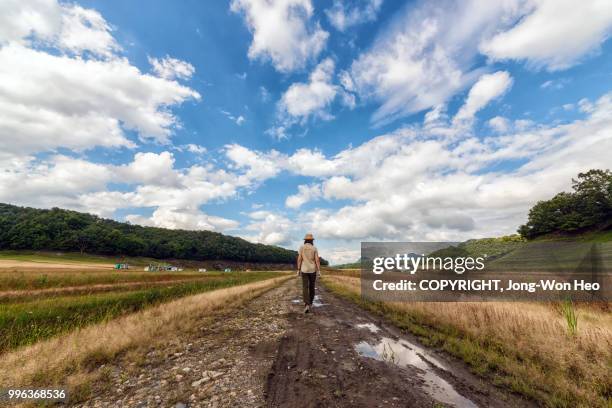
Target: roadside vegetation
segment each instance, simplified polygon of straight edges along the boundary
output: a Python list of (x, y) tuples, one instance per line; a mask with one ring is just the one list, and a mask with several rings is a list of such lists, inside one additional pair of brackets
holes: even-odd
[(68, 387), (71, 404), (88, 399), (91, 395), (93, 383), (103, 383), (107, 372), (103, 365), (120, 358), (133, 365), (146, 361), (146, 354), (153, 349), (160, 348), (184, 334), (205, 330), (207, 323), (217, 315), (237, 307), (286, 281), (291, 276), (268, 273), (260, 274), (249, 283), (245, 281), (232, 287), (213, 290), (185, 297), (147, 308), (143, 310), (94, 324), (24, 347), (0, 355), (0, 387), (42, 387), (62, 384)]
[(549, 303), (545, 304), (521, 302), (493, 303), (472, 302), (468, 303), (446, 302), (375, 303), (364, 300), (360, 295), (360, 283), (359, 278), (332, 274), (324, 275), (324, 284), (335, 293), (358, 304), (366, 309), (381, 315), (393, 324), (415, 335), (422, 344), (444, 351), (466, 362), (474, 372), (490, 380), (494, 383), (532, 399), (540, 405), (550, 407), (609, 407), (612, 402), (612, 378), (609, 371), (612, 366), (612, 315), (609, 303), (585, 304)]
[(101, 293), (93, 293), (71, 296), (58, 296), (32, 299), (26, 297), (24, 302), (19, 298), (0, 301), (0, 353), (75, 329), (137, 311), (169, 300), (202, 292), (278, 277), (278, 273), (270, 272), (252, 272), (248, 273), (230, 273), (209, 275), (196, 281), (175, 282), (159, 287), (141, 288), (125, 292), (120, 290)]
[(208, 272), (204, 273), (182, 272), (163, 273), (141, 272), (117, 272), (110, 270), (93, 271), (89, 270), (55, 270), (25, 269), (20, 268), (13, 270), (0, 270), (0, 299), (2, 291), (31, 290), (37, 290), (57, 288), (88, 286), (107, 284), (119, 284), (139, 282), (150, 282), (148, 283), (190, 280), (206, 277), (223, 276), (227, 274), (220, 272)]
[(550, 235), (556, 236), (573, 235), (595, 230), (608, 230), (612, 225), (612, 172), (608, 170), (598, 170), (594, 169), (587, 172), (578, 174), (577, 179), (573, 179), (572, 192), (561, 192), (549, 200), (540, 201), (530, 210), (527, 223), (521, 226), (518, 231), (523, 237), (530, 239)]

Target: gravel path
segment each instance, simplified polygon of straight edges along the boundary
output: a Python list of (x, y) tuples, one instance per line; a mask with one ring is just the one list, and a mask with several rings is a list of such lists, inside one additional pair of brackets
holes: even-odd
[(300, 298), (300, 280), (293, 279), (260, 296), (239, 309), (202, 322), (202, 327), (189, 334), (182, 333), (162, 349), (153, 349), (140, 364), (116, 365), (104, 367), (108, 375), (102, 386), (92, 392), (97, 397), (78, 406), (89, 407), (327, 407), (529, 407), (533, 404), (501, 391), (469, 373), (464, 364), (423, 348), (412, 338), (351, 303), (335, 296), (320, 286), (319, 304), (311, 314), (303, 314)]
[(144, 362), (140, 364), (110, 366), (102, 367), (108, 375), (103, 388), (94, 390), (96, 397), (78, 406), (89, 407), (257, 407), (264, 405), (264, 384), (275, 355), (279, 339), (287, 329), (288, 322), (287, 315), (293, 306), (289, 300), (297, 289), (290, 283), (271, 290), (250, 302), (238, 310), (215, 317), (213, 321), (204, 322), (200, 330), (195, 333), (177, 336), (166, 348), (149, 352)]

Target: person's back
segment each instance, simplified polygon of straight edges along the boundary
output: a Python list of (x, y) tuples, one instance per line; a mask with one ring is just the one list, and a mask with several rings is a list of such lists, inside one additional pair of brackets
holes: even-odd
[(302, 262), (300, 272), (305, 273), (312, 273), (316, 272), (316, 264), (317, 248), (311, 243), (306, 243), (301, 246), (299, 250), (302, 256)]
[(309, 313), (315, 294), (315, 282), (317, 273), (320, 273), (320, 261), (317, 249), (313, 244), (314, 238), (311, 234), (306, 234), (303, 245), (299, 249), (297, 264), (298, 273), (301, 274), (303, 286), (303, 296), (305, 307), (304, 312)]

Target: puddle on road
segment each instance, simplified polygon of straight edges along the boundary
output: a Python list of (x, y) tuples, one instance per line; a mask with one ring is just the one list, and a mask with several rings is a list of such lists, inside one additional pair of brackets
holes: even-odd
[(322, 303), (319, 295), (315, 295), (312, 306), (315, 307), (321, 307), (327, 305), (326, 303)]
[(380, 329), (379, 327), (372, 323), (364, 323), (360, 324), (356, 324), (356, 326), (354, 327), (361, 329), (366, 329), (370, 331), (372, 333), (376, 333), (381, 330)]
[(394, 364), (400, 366), (412, 366), (424, 371), (418, 374), (424, 381), (426, 393), (439, 402), (457, 407), (475, 408), (478, 406), (457, 392), (452, 385), (435, 373), (431, 366), (432, 365), (448, 372), (446, 367), (434, 358), (428, 355), (425, 350), (403, 339), (395, 340), (387, 337), (383, 337), (380, 342), (375, 345), (362, 341), (355, 346), (356, 351), (362, 356)]
[[(326, 303), (322, 303), (320, 298), (319, 295), (315, 295), (312, 306), (315, 307), (321, 307), (327, 305)], [(294, 304), (303, 304), (303, 300), (300, 298), (296, 298), (298, 299), (293, 299), (290, 301)]]

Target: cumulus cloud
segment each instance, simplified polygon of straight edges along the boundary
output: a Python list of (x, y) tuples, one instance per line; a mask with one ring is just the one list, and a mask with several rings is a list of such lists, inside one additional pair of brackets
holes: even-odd
[(283, 215), (263, 210), (258, 210), (249, 214), (251, 221), (246, 227), (247, 234), (243, 234), (244, 238), (250, 241), (255, 242), (272, 245), (289, 245), (292, 241), (291, 237), (295, 230), (296, 224)]
[(153, 70), (159, 77), (167, 79), (173, 79), (177, 78), (184, 79), (189, 79), (195, 71), (195, 68), (190, 63), (167, 56), (161, 59), (148, 57), (148, 61), (152, 66)]
[(62, 51), (81, 55), (85, 52), (92, 53), (100, 56), (109, 57), (121, 49), (112, 35), (112, 29), (100, 13), (92, 9), (87, 9), (75, 4), (63, 4), (53, 0), (7, 0), (0, 3), (0, 44), (15, 43), (27, 46), (38, 42), (58, 48)]
[(479, 70), (471, 70), (474, 58), (478, 52), (477, 47), (482, 36), (493, 32), (505, 15), (514, 13), (516, 7), (510, 2), (464, 2), (445, 1), (441, 2), (422, 2), (409, 7), (392, 22), (388, 30), (379, 35), (371, 48), (359, 56), (353, 63), (350, 70), (357, 91), (362, 98), (379, 102), (380, 106), (372, 116), (373, 124), (382, 124), (406, 115), (442, 104), (453, 95), (473, 82), (480, 74)]
[(96, 146), (109, 147), (132, 147), (136, 145), (125, 135), (125, 130), (135, 130), (142, 140), (152, 140), (163, 143), (168, 142), (179, 120), (172, 113), (171, 108), (188, 100), (197, 100), (201, 97), (196, 91), (174, 81), (144, 73), (118, 54), (119, 48), (111, 34), (110, 27), (98, 12), (78, 6), (61, 4), (54, 1), (3, 2), (6, 13), (0, 13), (0, 19), (12, 18), (7, 27), (0, 23), (0, 67), (0, 148), (5, 151), (22, 154), (53, 150), (61, 147), (76, 150), (85, 150)]
[(240, 225), (237, 221), (220, 217), (208, 215), (196, 209), (191, 209), (185, 210), (161, 207), (154, 211), (151, 217), (146, 217), (136, 214), (130, 214), (126, 216), (126, 220), (136, 224), (164, 228), (194, 230), (201, 230), (224, 231), (236, 228)]
[(326, 45), (329, 34), (321, 28), (318, 22), (314, 22), (312, 18), (314, 11), (311, 0), (232, 0), (230, 7), (231, 11), (242, 14), (253, 37), (248, 53), (250, 59), (257, 59), (270, 60), (274, 67), (281, 72), (288, 72), (303, 68), (307, 62), (317, 57)]
[(382, 0), (361, 0), (358, 4), (351, 7), (338, 0), (334, 0), (333, 6), (325, 11), (329, 21), (338, 31), (344, 31), (353, 26), (363, 23), (375, 20), (378, 12), (382, 4)]
[(458, 124), (472, 121), (477, 112), (493, 100), (504, 94), (511, 86), (513, 81), (509, 73), (505, 71), (498, 71), (498, 72), (481, 76), (475, 84), (471, 88), (464, 104), (458, 111), (453, 120), (454, 124)]
[(508, 120), (508, 119), (505, 118), (500, 116), (496, 116), (488, 120), (487, 124), (488, 124), (490, 128), (497, 132), (502, 133), (506, 132), (510, 128), (510, 124)]
[(357, 93), (363, 100), (380, 104), (371, 119), (374, 125), (384, 124), (413, 113), (445, 104), (451, 97), (472, 84), (487, 67), (478, 65), (477, 57), (483, 54), (493, 60), (512, 59), (526, 61), (529, 66), (551, 70), (566, 69), (597, 50), (608, 37), (612, 26), (612, 9), (605, 1), (589, 0), (579, 7), (570, 0), (513, 0), (494, 2), (444, 0), (437, 2), (421, 1), (407, 7), (395, 17), (387, 29), (379, 33), (372, 46), (354, 60), (349, 70)]
[(317, 198), (321, 197), (322, 193), (319, 185), (299, 185), (298, 188), (298, 193), (294, 195), (287, 197), (286, 202), (287, 207), (295, 209), (300, 207), (304, 204)]
[(541, 0), (527, 2), (526, 13), (520, 14), (520, 20), (514, 25), (490, 38), (484, 39), (480, 46), (481, 51), (493, 59), (506, 59), (525, 60), (534, 67), (544, 67), (552, 71), (568, 68), (578, 62), (586, 55), (595, 51), (609, 37), (612, 27), (612, 8), (608, 2), (597, 0), (582, 1), (579, 5), (573, 0)]
[(279, 104), (279, 107), (283, 113), (291, 117), (305, 120), (311, 116), (317, 116), (323, 119), (329, 119), (333, 117), (324, 109), (329, 106), (337, 94), (337, 87), (332, 84), (332, 80), (335, 66), (334, 62), (330, 57), (320, 62), (310, 75), (308, 83), (295, 83), (291, 85), (283, 95)]
[[(492, 122), (508, 126), (501, 134), (477, 137), (467, 133), (454, 138), (441, 138), (431, 134), (427, 127), (411, 127), (377, 137), (361, 145), (346, 149), (330, 157), (317, 150), (301, 149), (290, 155), (271, 153), (275, 158), (275, 173), (284, 170), (298, 175), (318, 178), (318, 183), (299, 186), (297, 194), (288, 197), (286, 203), (289, 208), (297, 209), (308, 201), (323, 197), (328, 200), (349, 200), (340, 209), (316, 208), (299, 215), (298, 226), (315, 232), (320, 238), (336, 240), (391, 239), (422, 240), (453, 240), (479, 236), (492, 236), (511, 233), (525, 218), (528, 210), (536, 201), (551, 197), (558, 192), (568, 188), (572, 177), (579, 172), (592, 168), (607, 168), (609, 164), (608, 152), (612, 147), (612, 95), (608, 94), (593, 102), (584, 100), (580, 103), (586, 116), (571, 123), (548, 125), (506, 121), (502, 117)], [(491, 169), (491, 165), (518, 160), (526, 163), (511, 171), (501, 172)], [(268, 154), (260, 152), (243, 153), (252, 162)]]

